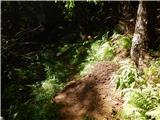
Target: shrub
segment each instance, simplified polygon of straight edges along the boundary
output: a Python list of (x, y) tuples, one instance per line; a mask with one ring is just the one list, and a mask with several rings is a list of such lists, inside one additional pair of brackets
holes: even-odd
[(159, 115), (160, 95), (160, 91), (159, 70), (159, 60), (154, 60), (150, 61), (150, 66), (147, 68), (142, 69), (144, 70), (139, 70), (130, 63), (128, 60), (121, 63), (119, 69), (113, 79), (117, 81), (117, 88), (121, 88), (124, 101), (123, 108), (121, 112), (120, 113), (121, 119), (126, 120), (150, 120), (152, 119), (159, 120), (160, 116)]
[(155, 86), (148, 84), (146, 87), (145, 85), (140, 88), (130, 89), (125, 89), (126, 92), (124, 96), (125, 103), (123, 105), (122, 115), (122, 119), (129, 120), (138, 120), (136, 119), (145, 120), (150, 120), (150, 118), (157, 120), (159, 120), (159, 113), (160, 96), (159, 92), (160, 90), (160, 84), (158, 84)]
[(130, 59), (127, 59), (121, 62), (120, 63), (120, 67), (116, 74), (115, 73), (113, 78), (116, 82), (116, 88), (120, 88), (122, 89), (132, 87), (134, 87), (135, 83), (135, 82), (138, 78), (138, 72), (135, 66), (132, 64)]

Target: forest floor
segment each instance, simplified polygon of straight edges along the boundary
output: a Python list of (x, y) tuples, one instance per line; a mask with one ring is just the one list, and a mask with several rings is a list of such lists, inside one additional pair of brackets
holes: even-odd
[(114, 63), (107, 61), (103, 61), (95, 63), (93, 68), (90, 72), (90, 73), (77, 80), (70, 81), (66, 86), (53, 100), (56, 103), (60, 103), (64, 106), (60, 110), (61, 119), (64, 120), (81, 120), (85, 118), (100, 120), (113, 120), (118, 110), (119, 111), (122, 107), (123, 101), (121, 97), (120, 93), (121, 92), (116, 89), (116, 83), (111, 79), (112, 77), (112, 73), (116, 71), (118, 69), (118, 65), (115, 65)]

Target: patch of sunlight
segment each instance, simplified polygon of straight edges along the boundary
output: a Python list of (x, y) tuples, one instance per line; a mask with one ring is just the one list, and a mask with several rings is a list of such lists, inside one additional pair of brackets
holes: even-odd
[(142, 77), (146, 80), (151, 82), (154, 83), (159, 83), (160, 81), (160, 60), (155, 60), (157, 61), (152, 61), (150, 62), (150, 66), (146, 68), (143, 69), (144, 74), (143, 75)]
[(124, 60), (119, 62), (120, 66), (119, 70), (115, 73), (113, 78), (116, 82), (116, 88), (120, 88), (122, 89), (126, 88), (131, 87), (131, 88), (135, 86), (135, 82), (138, 78), (138, 72), (136, 68), (132, 63), (130, 59), (126, 59)]
[(131, 42), (132, 44), (131, 39), (131, 38), (127, 36), (121, 36), (119, 40), (118, 40), (116, 44), (120, 47), (127, 49), (129, 49), (131, 46)]
[(121, 37), (121, 34), (119, 34), (115, 32), (114, 33), (113, 35), (112, 35), (110, 39), (112, 40), (110, 41), (117, 40)]
[(160, 103), (156, 108), (152, 109), (146, 113), (149, 117), (150, 115), (152, 120), (153, 119), (155, 118), (155, 120), (160, 120)]
[(146, 85), (148, 86), (143, 85), (142, 88), (137, 88), (129, 89), (128, 87), (128, 91), (126, 88), (126, 92), (123, 99), (124, 99), (123, 109), (121, 114), (123, 119), (129, 120), (131, 119), (136, 120), (138, 118), (146, 120), (150, 120), (146, 117), (149, 116), (153, 119), (158, 120), (159, 120), (160, 116), (159, 117), (160, 109), (159, 104), (160, 106), (159, 100), (160, 96), (159, 93), (160, 89), (159, 85), (154, 86), (150, 84)]
[(33, 94), (35, 95), (35, 99), (37, 102), (40, 101), (44, 101), (49, 100), (60, 90), (64, 87), (64, 84), (62, 83), (57, 83), (58, 79), (56, 77), (52, 76), (53, 77), (48, 77), (47, 79), (42, 82), (37, 84), (38, 85), (31, 86), (35, 89), (33, 89)]
[(4, 120), (2, 116), (0, 116), (0, 120)]
[(90, 62), (88, 63), (84, 63), (84, 67), (82, 71), (80, 71), (80, 75), (82, 76), (90, 73), (94, 66), (93, 65), (94, 62)]
[(143, 118), (142, 116), (138, 111), (142, 109), (138, 109), (138, 108), (133, 106), (129, 104), (124, 104), (123, 106), (123, 110), (121, 114), (122, 118), (126, 120), (131, 120), (129, 119), (136, 120), (138, 119), (136, 118), (142, 118), (140, 119), (139, 120), (143, 119), (141, 120), (143, 120), (144, 115)]
[(99, 48), (101, 44), (101, 42), (102, 41), (98, 40), (97, 41), (91, 44), (91, 51), (93, 52), (97, 52), (97, 51)]
[[(16, 112), (13, 116), (14, 120), (18, 115), (18, 112)], [(0, 119), (0, 120), (4, 120), (2, 119)]]
[(113, 58), (114, 55), (113, 48), (110, 44), (109, 42), (106, 42), (101, 46), (100, 47), (98, 50), (96, 55), (99, 60), (109, 59)]
[(42, 84), (42, 88), (46, 90), (50, 90), (53, 89), (53, 85), (52, 85), (51, 81), (44, 81)]

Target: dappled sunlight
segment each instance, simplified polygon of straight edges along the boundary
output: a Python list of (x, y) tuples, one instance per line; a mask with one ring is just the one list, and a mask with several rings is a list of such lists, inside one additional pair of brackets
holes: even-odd
[(2, 1), (2, 24), (1, 28), (2, 32), (2, 48), (1, 52), (2, 62), (2, 82), (1, 80), (2, 98), (2, 117), (6, 120), (160, 120), (160, 30), (160, 9), (159, 2), (134, 1), (98, 1), (94, 0), (80, 1), (59, 1), (54, 1), (39, 2), (7, 1)]
[(124, 119), (128, 120), (130, 119), (137, 120), (137, 118), (143, 119), (145, 120), (149, 118), (154, 118), (157, 120), (159, 120), (159, 116), (160, 117), (157, 113), (159, 112), (158, 105), (159, 107), (160, 92), (159, 94), (160, 88), (159, 79), (160, 81), (159, 72), (159, 60), (150, 60), (150, 63), (145, 68), (141, 69), (138, 70), (132, 62), (130, 59), (120, 62), (120, 67), (116, 74), (114, 75), (115, 77), (114, 78), (117, 82), (117, 87), (120, 87), (122, 90), (122, 95), (124, 95), (123, 100), (126, 102), (124, 102), (122, 111), (120, 113), (121, 118)]
[[(114, 86), (115, 88), (115, 84), (111, 79), (111, 73), (116, 70), (116, 66), (112, 63), (105, 61), (101, 62), (99, 62), (93, 65), (91, 72), (81, 78), (80, 80), (76, 81), (76, 80), (67, 85), (53, 100), (57, 103), (61, 103), (65, 106), (61, 109), (62, 119), (67, 120), (80, 120), (86, 115), (90, 116), (89, 117), (89, 118), (98, 119), (111, 119), (112, 117), (112, 112), (114, 111), (118, 112), (118, 107), (121, 103), (121, 101), (117, 100), (122, 98), (118, 97), (118, 91), (115, 91)], [(116, 104), (117, 106), (115, 109)]]

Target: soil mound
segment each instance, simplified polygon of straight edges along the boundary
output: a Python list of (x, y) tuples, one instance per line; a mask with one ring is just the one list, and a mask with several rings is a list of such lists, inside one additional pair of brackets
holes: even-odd
[(107, 61), (103, 61), (95, 64), (94, 67), (90, 73), (79, 80), (72, 81), (68, 83), (64, 89), (54, 98), (53, 99), (54, 102), (63, 104), (64, 105), (60, 111), (61, 119), (62, 120), (83, 120), (84, 116), (87, 116), (96, 120), (111, 120), (113, 119), (113, 115), (120, 109), (121, 109), (122, 101), (119, 93), (115, 88), (115, 82), (111, 80), (112, 73), (118, 69), (117, 65)]

